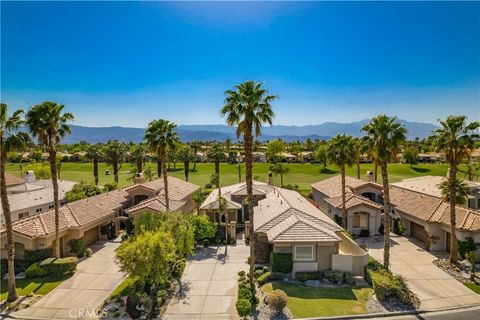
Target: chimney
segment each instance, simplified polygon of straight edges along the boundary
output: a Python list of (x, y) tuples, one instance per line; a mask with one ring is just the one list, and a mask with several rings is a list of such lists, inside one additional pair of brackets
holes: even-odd
[(366, 173), (367, 181), (372, 182), (374, 182), (375, 178), (374, 180), (374, 173), (371, 171), (367, 171)]
[(268, 185), (273, 186), (273, 175), (271, 171), (268, 172), (267, 183)]
[(32, 183), (36, 181), (36, 177), (34, 172), (33, 170), (29, 170), (25, 173), (24, 178), (25, 183)]
[(145, 182), (145, 180), (142, 172), (138, 172), (140, 173), (136, 173), (134, 180), (135, 185), (136, 184), (140, 184)]

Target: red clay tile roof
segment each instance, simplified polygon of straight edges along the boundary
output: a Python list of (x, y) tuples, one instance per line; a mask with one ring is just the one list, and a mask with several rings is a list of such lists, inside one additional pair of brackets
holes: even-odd
[[(311, 185), (311, 187), (322, 192), (328, 197), (337, 197), (341, 196), (342, 192), (341, 187), (341, 175), (336, 175), (336, 176), (317, 182)], [(350, 189), (356, 189), (360, 187), (368, 186), (369, 185), (379, 189), (383, 188), (381, 185), (373, 182), (361, 180), (346, 176), (346, 190)]]
[[(366, 205), (377, 209), (381, 209), (383, 206), (363, 196), (354, 193), (348, 192), (346, 194), (346, 208), (348, 209), (361, 205)], [(342, 197), (340, 196), (341, 197), (327, 198), (326, 197), (325, 201), (334, 207), (341, 209), (342, 207)]]
[[(480, 212), (463, 206), (456, 206), (456, 218), (457, 228), (472, 231), (480, 231)], [(446, 225), (450, 225), (450, 205), (444, 201), (440, 201), (434, 210), (429, 217), (427, 221), (441, 223)]]
[[(143, 201), (127, 209), (129, 213), (137, 212), (137, 211), (148, 208), (160, 212), (166, 210), (164, 195), (159, 195)], [(174, 211), (179, 210), (182, 206), (186, 204), (186, 201), (169, 200), (170, 210)]]

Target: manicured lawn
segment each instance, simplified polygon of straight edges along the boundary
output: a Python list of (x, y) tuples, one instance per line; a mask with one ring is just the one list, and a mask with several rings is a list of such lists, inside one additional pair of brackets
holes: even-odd
[(126, 277), (115, 289), (111, 294), (110, 297), (124, 296), (130, 294), (131, 288), (130, 286), (134, 283), (133, 279), (129, 277)]
[(300, 285), (278, 282), (274, 282), (265, 285), (262, 289), (266, 292), (270, 292), (273, 290), (280, 289), (286, 292), (288, 296), (288, 301), (287, 305), (289, 309), (293, 314), (295, 318), (323, 317), (330, 316), (340, 316), (367, 313), (366, 302), (373, 292), (371, 288), (317, 288), (307, 287)]
[(480, 294), (480, 286), (479, 284), (469, 283), (470, 284), (465, 284), (465, 286), (466, 286), (473, 291), (478, 294)]
[[(306, 194), (311, 190), (310, 185), (315, 182), (325, 179), (339, 173), (338, 169), (334, 166), (328, 166), (327, 170), (321, 171), (323, 165), (311, 164), (302, 164), (294, 163), (285, 165), (291, 170), (284, 177), (284, 184), (298, 185), (301, 192)], [(423, 164), (415, 166), (411, 169), (410, 165), (394, 163), (389, 165), (389, 177), (391, 182), (395, 182), (407, 178), (429, 175), (445, 176), (447, 171), (448, 165), (444, 164)], [(93, 171), (93, 165), (90, 163), (63, 163), (61, 170), (61, 178), (67, 180), (90, 182), (94, 182)], [(210, 163), (198, 163), (196, 172), (190, 172), (190, 182), (203, 186), (210, 181), (210, 177), (214, 171), (214, 164)], [(222, 185), (227, 185), (239, 182), (238, 177), (237, 165), (222, 163), (220, 170), (221, 177), (220, 178)], [(134, 166), (130, 164), (123, 164), (119, 174), (119, 185), (122, 187), (132, 184), (128, 179), (133, 175)], [(265, 181), (271, 164), (255, 163), (253, 169), (254, 180)], [(105, 170), (112, 170), (112, 167), (102, 162), (99, 166), (99, 183), (102, 185), (109, 182), (113, 182), (113, 175), (105, 175)], [(169, 174), (184, 180), (183, 163), (177, 163), (175, 171), (172, 166)], [(7, 171), (19, 176), (20, 173), (18, 164), (6, 164)], [(373, 164), (361, 164), (361, 176), (364, 176), (367, 170), (373, 171)], [(347, 168), (347, 174), (351, 176), (356, 176), (356, 167)], [(156, 164), (150, 163), (145, 166), (145, 169), (149, 167), (156, 173)], [(274, 184), (279, 185), (280, 181), (280, 177), (274, 177)], [(245, 167), (242, 163), (242, 181), (245, 177)], [(459, 169), (463, 169), (462, 165)]]
[[(72, 275), (64, 275), (66, 276), (56, 277), (52, 276), (35, 278), (25, 279), (16, 279), (17, 293), (20, 296), (24, 296), (30, 293), (38, 295), (44, 295), (48, 293), (59, 285), (64, 281)], [(0, 301), (4, 301), (7, 297), (8, 291), (7, 280), (1, 280)]]

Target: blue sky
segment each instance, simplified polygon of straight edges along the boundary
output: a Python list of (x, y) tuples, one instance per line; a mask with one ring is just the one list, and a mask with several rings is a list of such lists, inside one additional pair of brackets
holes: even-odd
[(116, 125), (141, 127), (154, 118), (166, 118), (181, 124), (215, 124), (224, 122), (218, 112), (224, 98), (224, 91), (245, 80), (265, 81), (271, 92), (281, 97), (275, 104), (276, 116), (275, 123), (298, 125), (322, 123), (328, 121), (349, 122), (367, 118), (379, 113), (395, 114), (404, 119), (435, 123), (437, 119), (453, 113), (466, 114), (471, 120), (480, 119), (480, 3), (412, 2), (381, 3), (309, 2), (226, 3), (88, 2), (79, 3), (65, 2), (1, 2), (1, 99), (13, 108), (24, 108), (47, 99), (65, 104), (77, 117), (77, 125), (106, 126)]

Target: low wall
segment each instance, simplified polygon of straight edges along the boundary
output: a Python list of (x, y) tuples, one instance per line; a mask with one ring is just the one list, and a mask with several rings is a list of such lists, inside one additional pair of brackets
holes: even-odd
[(357, 245), (354, 241), (342, 233), (343, 234), (338, 234), (342, 240), (340, 243), (339, 248), (341, 253), (335, 254), (332, 255), (332, 270), (337, 270), (347, 272), (351, 272), (355, 276), (363, 276), (363, 271), (364, 267), (368, 262), (368, 253)]

